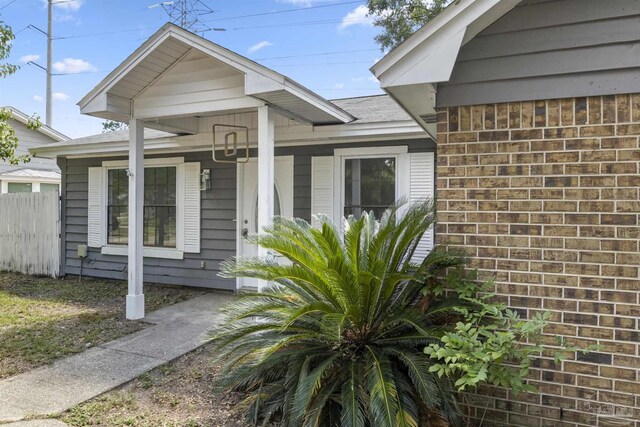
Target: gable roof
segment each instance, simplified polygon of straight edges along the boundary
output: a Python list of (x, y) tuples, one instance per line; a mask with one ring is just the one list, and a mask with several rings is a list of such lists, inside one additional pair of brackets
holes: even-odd
[(457, 0), (452, 3), (440, 14), (429, 22), (371, 67), (371, 72), (380, 80), (382, 88), (415, 84), (434, 83), (448, 80), (453, 69), (460, 48), (493, 23), (517, 6), (523, 0)]
[[(41, 133), (46, 136), (58, 142), (65, 141), (70, 139), (69, 137), (54, 129), (43, 124), (37, 129), (33, 130)], [(15, 108), (10, 106), (4, 107), (12, 112), (12, 118), (17, 121), (25, 125), (25, 126), (29, 123), (30, 117), (23, 112)]]
[(369, 69), (380, 81), (381, 88), (405, 109), (417, 123), (425, 129), (432, 137), (436, 138), (435, 110), (437, 83), (449, 80), (461, 48), (478, 34), (518, 5), (522, 0), (454, 0), (444, 11), (417, 31), (410, 37), (395, 48)]
[(78, 103), (83, 113), (103, 118), (124, 121), (131, 117), (131, 101), (152, 85), (175, 65), (192, 52), (199, 52), (244, 75), (244, 95), (272, 106), (288, 116), (314, 124), (332, 124), (349, 122), (354, 119), (351, 115), (310, 90), (289, 78), (210, 41), (168, 22), (146, 41), (84, 97)]

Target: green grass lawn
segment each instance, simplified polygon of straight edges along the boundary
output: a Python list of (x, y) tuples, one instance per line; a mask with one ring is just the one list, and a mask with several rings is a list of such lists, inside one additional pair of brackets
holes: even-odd
[[(64, 280), (29, 276), (9, 273), (0, 273), (0, 379), (15, 375), (49, 363), (61, 357), (80, 352), (89, 347), (109, 341), (144, 328), (146, 324), (142, 321), (127, 321), (124, 314), (127, 286), (125, 282), (83, 278), (81, 284), (76, 277)], [(203, 290), (180, 287), (145, 285), (145, 299), (147, 312), (203, 294)]]

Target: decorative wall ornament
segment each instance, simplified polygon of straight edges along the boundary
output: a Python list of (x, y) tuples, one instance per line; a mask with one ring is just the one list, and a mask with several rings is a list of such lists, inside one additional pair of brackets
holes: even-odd
[[(245, 163), (249, 161), (249, 131), (248, 127), (242, 126), (215, 124), (213, 127), (213, 161), (220, 163)], [(220, 150), (222, 153), (222, 157), (217, 157)]]

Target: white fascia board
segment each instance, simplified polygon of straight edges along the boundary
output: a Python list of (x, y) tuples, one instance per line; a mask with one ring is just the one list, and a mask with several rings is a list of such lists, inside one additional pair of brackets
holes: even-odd
[[(439, 30), (450, 23), (454, 17), (465, 11), (475, 0), (459, 0), (454, 2), (442, 12), (393, 49), (369, 69), (377, 77), (378, 77), (397, 64), (402, 59), (415, 51), (415, 49)], [(476, 0), (479, 2), (483, 0)]]
[(111, 120), (113, 117), (117, 117), (123, 122), (128, 122), (131, 115), (131, 105), (130, 100), (104, 92), (100, 92), (86, 104), (80, 108), (82, 114), (84, 114)]
[(431, 84), (416, 84), (418, 85), (396, 86), (383, 89), (391, 97), (413, 118), (418, 125), (428, 133), (431, 138), (437, 141), (437, 125), (432, 123), (426, 123), (421, 116), (425, 115), (436, 114), (435, 106), (436, 102), (436, 88)]
[[(48, 126), (42, 124), (39, 128), (35, 130), (52, 139), (58, 142), (66, 141), (70, 139), (69, 137)], [(16, 108), (9, 106), (4, 107), (8, 109), (12, 112), (12, 118), (17, 121), (27, 126), (31, 117), (30, 117), (21, 111)]]
[(285, 78), (285, 87), (288, 92), (296, 96), (302, 100), (310, 104), (341, 121), (344, 123), (349, 123), (357, 119), (356, 118), (341, 108), (319, 96), (305, 87), (292, 80)]
[(420, 83), (435, 83), (449, 80), (454, 65), (461, 47), (492, 23), (514, 8), (522, 0), (457, 0), (437, 17), (420, 29), (408, 39), (393, 50), (371, 68), (372, 73), (379, 79), (383, 88)]

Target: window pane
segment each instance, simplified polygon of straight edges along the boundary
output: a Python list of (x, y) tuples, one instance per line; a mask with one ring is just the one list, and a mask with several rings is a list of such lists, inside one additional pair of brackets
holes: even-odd
[(164, 206), (145, 206), (144, 213), (144, 227), (143, 231), (144, 241), (144, 246), (163, 247), (176, 247), (176, 208)]
[[(145, 168), (143, 227), (143, 246), (164, 247), (176, 247), (176, 167), (160, 167), (156, 168)], [(108, 244), (127, 244), (128, 240), (128, 179), (125, 170), (109, 170), (108, 177)]]
[(127, 244), (128, 240), (128, 178), (124, 169), (113, 169), (108, 171), (107, 208), (107, 242), (110, 244)]
[[(277, 188), (274, 184), (274, 216), (282, 216), (282, 210), (279, 193)], [(258, 196), (256, 195), (255, 203), (254, 208), (254, 220), (255, 228), (254, 232), (258, 233), (257, 232), (258, 222)]]
[(30, 183), (15, 183), (9, 182), (8, 185), (8, 193), (27, 193), (32, 192), (32, 184)]
[(363, 159), (346, 159), (345, 164), (345, 203), (344, 212), (345, 216), (353, 215), (358, 217), (364, 212), (373, 211), (376, 217), (380, 218), (383, 212), (396, 201), (396, 165), (395, 158), (367, 158)]
[(59, 185), (57, 184), (52, 184), (42, 183), (40, 186), (40, 191), (43, 192), (54, 192), (59, 191)]

